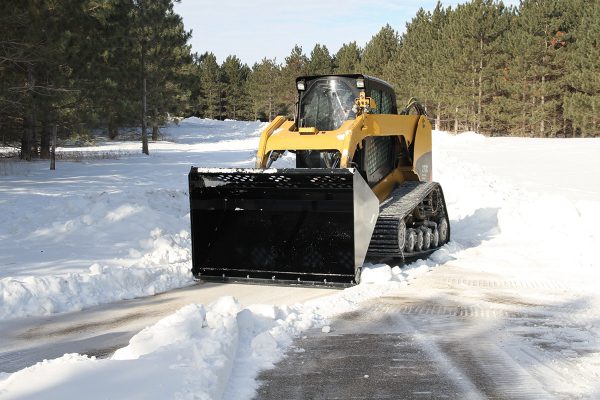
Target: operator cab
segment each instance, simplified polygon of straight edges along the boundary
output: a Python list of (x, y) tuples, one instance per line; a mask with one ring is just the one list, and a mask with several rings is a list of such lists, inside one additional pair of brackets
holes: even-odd
[[(375, 100), (376, 106), (368, 113), (381, 114), (397, 114), (396, 96), (392, 87), (386, 82), (370, 76), (361, 74), (345, 75), (305, 76), (296, 79), (298, 94), (297, 124), (298, 128), (314, 128), (318, 131), (329, 131), (339, 129), (344, 122), (356, 118), (355, 100), (360, 97), (360, 92), (364, 91), (366, 96)], [(360, 172), (365, 180), (372, 186), (377, 183), (393, 169), (398, 159), (400, 144), (396, 136), (373, 136), (365, 139), (360, 147), (355, 153), (352, 163)], [(320, 150), (304, 150), (296, 152), (296, 168), (337, 168), (340, 157), (339, 151)]]
[(395, 94), (393, 89), (388, 83), (376, 78), (361, 74), (345, 75), (305, 76), (296, 79), (298, 94), (298, 127), (313, 127), (320, 131), (329, 131), (338, 129), (344, 121), (356, 118), (355, 101), (359, 96), (361, 91), (365, 92), (366, 96), (374, 99), (377, 107), (369, 112), (385, 114), (396, 114), (397, 110)]

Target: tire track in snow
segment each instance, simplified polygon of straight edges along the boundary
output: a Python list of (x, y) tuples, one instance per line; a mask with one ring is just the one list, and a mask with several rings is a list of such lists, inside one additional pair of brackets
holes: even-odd
[(523, 280), (501, 280), (481, 279), (475, 280), (471, 279), (451, 278), (446, 278), (445, 283), (454, 286), (461, 285), (479, 288), (500, 289), (537, 289), (560, 290), (565, 290), (570, 288), (562, 282), (554, 281), (532, 280), (531, 281)]
[(369, 311), (375, 313), (390, 313), (414, 315), (443, 316), (468, 317), (471, 318), (489, 318), (493, 319), (500, 318), (541, 318), (541, 315), (524, 312), (519, 312), (474, 306), (450, 306), (432, 303), (433, 304), (391, 304), (379, 304), (369, 308)]
[[(326, 335), (319, 331), (309, 332), (306, 338), (296, 343), (303, 353), (290, 352), (286, 361), (271, 372), (264, 373), (260, 378), (267, 385), (260, 389), (257, 399), (273, 399), (282, 393), (272, 389), (282, 382), (302, 382), (300, 388), (310, 391), (309, 385), (321, 386), (320, 398), (343, 398), (345, 393), (350, 398), (370, 398), (358, 389), (354, 392), (340, 389), (340, 381), (323, 368), (337, 368), (335, 364), (318, 364), (330, 356), (343, 363), (361, 359), (365, 375), (388, 373), (386, 367), (404, 372), (383, 385), (373, 398), (393, 398), (399, 387), (405, 398), (428, 397), (518, 399), (583, 398), (594, 392), (597, 379), (586, 367), (597, 361), (600, 349), (584, 347), (586, 342), (598, 342), (586, 328), (590, 306), (573, 294), (572, 283), (549, 279), (504, 279), (499, 276), (444, 266), (411, 282), (409, 286), (392, 294), (365, 303), (361, 309), (340, 316), (331, 323), (332, 334)], [(393, 336), (400, 354), (383, 351), (385, 347), (365, 346), (364, 351), (335, 348), (325, 344), (330, 340), (343, 341), (350, 337), (363, 342), (369, 340), (386, 341)], [(403, 365), (389, 366), (385, 360), (390, 357), (407, 360)], [(370, 365), (364, 358), (369, 351), (376, 353), (377, 364)], [(425, 364), (416, 362), (413, 356), (416, 351)], [(340, 369), (358, 376), (361, 370)], [(437, 382), (446, 382), (446, 389), (440, 389)], [(374, 365), (388, 365), (382, 370), (374, 369)], [(312, 367), (306, 370), (302, 363), (309, 363)], [(422, 378), (415, 384), (415, 374)], [(288, 398), (304, 398), (299, 395)], [(572, 348), (579, 343), (580, 348)]]

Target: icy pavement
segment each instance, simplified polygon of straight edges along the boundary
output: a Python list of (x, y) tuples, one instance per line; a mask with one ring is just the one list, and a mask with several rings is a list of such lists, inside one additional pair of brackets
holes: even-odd
[(256, 399), (388, 399), (411, 398), (511, 399), (600, 398), (600, 324), (593, 303), (586, 303), (585, 296), (573, 296), (568, 293), (577, 288), (577, 283), (545, 277), (534, 279), (507, 279), (501, 275), (469, 271), (456, 266), (446, 265), (436, 268), (400, 291), (368, 301), (358, 310), (340, 315), (330, 323), (330, 333), (313, 328), (294, 341), (285, 359), (259, 376), (261, 384)]
[(127, 346), (131, 338), (146, 327), (152, 325), (186, 305), (193, 303), (208, 304), (224, 296), (234, 293), (242, 306), (260, 303), (281, 306), (311, 300), (338, 292), (334, 289), (272, 286), (267, 290), (256, 290), (256, 286), (236, 284), (201, 283), (188, 287), (151, 296), (92, 307), (82, 311), (46, 316), (7, 320), (0, 324), (0, 372), (13, 372), (45, 360), (56, 358), (68, 353), (78, 353), (101, 358), (108, 358), (119, 348)]

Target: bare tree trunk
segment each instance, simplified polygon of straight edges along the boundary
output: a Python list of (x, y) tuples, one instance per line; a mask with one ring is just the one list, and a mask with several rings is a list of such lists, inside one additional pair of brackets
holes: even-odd
[(457, 106), (455, 109), (455, 114), (454, 129), (454, 133), (457, 134), (458, 132), (458, 115), (459, 109)]
[(592, 102), (592, 136), (596, 136), (598, 135), (597, 126), (597, 121), (598, 121), (596, 116), (597, 108), (596, 103), (593, 99)]
[(21, 145), (20, 158), (27, 161), (31, 161), (32, 155), (32, 149), (34, 144), (35, 130), (34, 126), (35, 122), (34, 115), (34, 103), (32, 89), (35, 83), (32, 66), (28, 65), (28, 80), (27, 84), (29, 89), (28, 109), (25, 114), (23, 122), (24, 127)]
[(535, 136), (535, 125), (536, 121), (535, 116), (536, 100), (536, 96), (532, 96), (531, 99), (532, 103), (531, 112), (531, 120), (532, 122), (529, 129), (528, 136)]
[(31, 117), (31, 113), (28, 112), (24, 117), (23, 124), (23, 135), (21, 141), (20, 158), (27, 161), (31, 161), (32, 156), (31, 152), (32, 144), (32, 138), (33, 122)]
[(32, 141), (31, 142), (31, 153), (32, 157), (37, 157), (39, 156), (37, 139), (37, 111), (35, 103), (35, 101), (32, 105), (32, 112), (31, 110), (32, 115), (31, 136)]
[(478, 93), (478, 98), (476, 126), (476, 130), (479, 134), (481, 128), (482, 98), (482, 81), (483, 59), (483, 37), (480, 40), (480, 59), (478, 77), (478, 86), (479, 84)]
[(544, 94), (545, 84), (545, 75), (542, 76), (541, 85), (540, 107), (541, 112), (540, 131), (540, 137), (545, 137), (545, 114), (544, 110), (545, 98)]
[(111, 115), (109, 119), (108, 128), (109, 139), (114, 140), (118, 135), (118, 128), (115, 123), (113, 116)]
[(158, 111), (156, 107), (153, 110), (152, 129), (152, 141), (158, 141), (158, 136), (159, 132), (157, 119), (158, 117)]
[(268, 106), (268, 118), (269, 122), (271, 122), (273, 118), (273, 114), (272, 110), (273, 104), (273, 89), (271, 85), (269, 89)]
[(471, 60), (472, 80), (471, 97), (472, 97), (470, 106), (468, 110), (466, 116), (468, 129), (474, 131), (476, 130), (476, 118), (477, 120), (476, 111), (476, 82), (475, 78), (476, 74), (476, 68), (473, 60)]
[(522, 134), (524, 137), (527, 128), (526, 125), (526, 119), (527, 121), (525, 102), (526, 104), (526, 94), (524, 90), (522, 93), (522, 105), (523, 103), (522, 112)]
[(158, 141), (158, 134), (159, 132), (157, 123), (154, 121), (152, 125), (152, 141)]
[(56, 154), (57, 134), (57, 127), (58, 126), (54, 125), (52, 131), (52, 145), (50, 157), (51, 160), (50, 165), (50, 170), (55, 170), (56, 168)]
[[(142, 153), (148, 155), (149, 155), (148, 143), (147, 128), (147, 122), (146, 118), (147, 114), (147, 99), (146, 76), (145, 53), (146, 49), (145, 42), (145, 38), (141, 38), (141, 66), (142, 88)], [(140, 2), (141, 20), (144, 21), (144, 1)]]
[(40, 158), (47, 159), (50, 157), (50, 142), (51, 130), (50, 125), (46, 118), (42, 121), (42, 125), (40, 141)]
[(148, 143), (147, 128), (147, 121), (146, 117), (147, 111), (147, 102), (146, 78), (145, 57), (145, 45), (142, 39), (141, 58), (142, 87), (142, 117), (142, 153), (148, 155), (149, 155)]
[(148, 140), (147, 130), (146, 113), (146, 76), (143, 77), (143, 82), (142, 87), (143, 85), (142, 114), (143, 112), (142, 119), (142, 153), (148, 155), (149, 155)]
[(441, 117), (440, 112), (441, 114), (441, 104), (439, 101), (437, 104), (436, 118), (435, 123), (435, 129), (437, 130), (441, 130)]
[(220, 120), (224, 120), (225, 118), (223, 115), (224, 111), (223, 98), (223, 94), (221, 90), (219, 90), (219, 102), (218, 119)]

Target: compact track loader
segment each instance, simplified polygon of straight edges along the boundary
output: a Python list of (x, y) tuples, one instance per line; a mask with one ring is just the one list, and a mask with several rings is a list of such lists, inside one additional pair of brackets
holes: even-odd
[[(426, 257), (449, 241), (450, 227), (443, 193), (439, 184), (431, 182), (432, 164), (432, 145), (431, 126), (421, 105), (414, 100), (398, 113), (394, 91), (387, 82), (365, 75), (348, 75), (308, 76), (297, 78), (298, 100), (295, 120), (278, 116), (262, 131), (254, 169), (221, 169), (192, 167), (189, 176), (193, 275), (202, 280), (262, 282), (308, 285), (351, 285), (359, 282), (361, 269), (365, 260), (377, 262), (388, 261), (399, 263)], [(274, 168), (284, 154), (295, 154), (295, 168)]]

